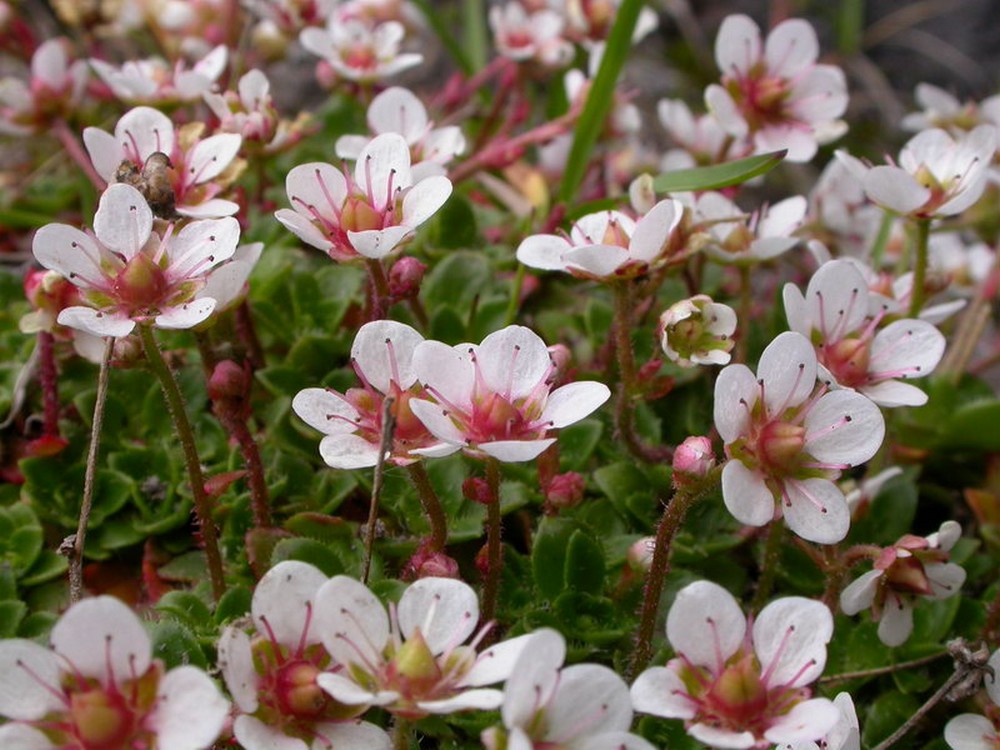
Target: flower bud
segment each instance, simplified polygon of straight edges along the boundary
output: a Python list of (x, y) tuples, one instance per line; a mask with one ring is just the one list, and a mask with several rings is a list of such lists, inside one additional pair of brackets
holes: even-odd
[(696, 365), (727, 364), (735, 342), (732, 338), (737, 321), (735, 312), (728, 306), (714, 302), (707, 295), (697, 295), (688, 299), (677, 302), (661, 315), (658, 327), (661, 347), (666, 355), (674, 362), (683, 367), (692, 367)]
[(250, 385), (248, 374), (245, 368), (230, 360), (224, 360), (216, 365), (208, 381), (208, 395), (214, 402), (226, 399), (242, 399), (246, 394)]
[(559, 474), (554, 477), (545, 489), (547, 503), (551, 506), (558, 509), (566, 509), (574, 507), (582, 501), (585, 489), (585, 481), (583, 476), (576, 472), (568, 472), (563, 474)]
[(634, 542), (629, 548), (627, 552), (626, 559), (630, 567), (634, 570), (642, 572), (648, 571), (650, 567), (655, 546), (655, 541), (654, 537), (645, 537)]
[(675, 487), (679, 488), (696, 480), (704, 478), (715, 466), (715, 458), (711, 442), (706, 436), (689, 436), (676, 448), (673, 458), (673, 480)]
[(572, 354), (568, 347), (562, 344), (557, 344), (547, 348), (554, 368), (553, 376), (558, 381), (566, 374), (572, 358)]
[(463, 481), (462, 488), (463, 496), (470, 501), (485, 505), (490, 504), (493, 499), (489, 486), (486, 480), (480, 477), (468, 477)]
[(419, 292), (422, 280), (427, 269), (426, 265), (413, 257), (403, 257), (394, 263), (389, 272), (389, 291), (391, 298), (399, 300), (414, 298)]

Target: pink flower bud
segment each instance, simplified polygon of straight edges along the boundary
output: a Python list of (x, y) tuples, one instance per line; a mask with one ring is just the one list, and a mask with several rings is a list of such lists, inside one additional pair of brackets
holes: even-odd
[(552, 506), (560, 509), (571, 508), (579, 504), (583, 498), (585, 489), (585, 481), (583, 476), (576, 472), (569, 472), (554, 476), (546, 489), (546, 501)]
[(653, 537), (645, 537), (634, 542), (629, 548), (627, 552), (626, 558), (629, 565), (633, 570), (645, 572), (649, 570), (655, 546), (655, 541)]
[(485, 479), (478, 477), (469, 477), (464, 480), (462, 486), (463, 496), (470, 501), (486, 505), (493, 501), (492, 494), (488, 484)]
[(224, 360), (216, 365), (208, 382), (208, 395), (214, 401), (219, 401), (227, 399), (242, 399), (247, 392), (249, 384), (248, 374), (244, 368), (230, 360)]
[(412, 298), (418, 294), (422, 280), (427, 269), (426, 265), (413, 257), (402, 257), (392, 265), (389, 275), (389, 292), (392, 298), (399, 300)]
[(710, 440), (703, 436), (688, 436), (677, 448), (673, 456), (674, 485), (678, 488), (694, 480), (703, 478), (715, 465), (715, 458)]
[(422, 559), (418, 562), (416, 554), (411, 561), (415, 574), (415, 578), (438, 577), (460, 579), (459, 569), (457, 561), (443, 552), (428, 552), (421, 555)]
[(565, 376), (569, 367), (572, 357), (572, 355), (568, 347), (562, 344), (556, 344), (547, 348), (554, 368), (554, 377), (558, 380)]

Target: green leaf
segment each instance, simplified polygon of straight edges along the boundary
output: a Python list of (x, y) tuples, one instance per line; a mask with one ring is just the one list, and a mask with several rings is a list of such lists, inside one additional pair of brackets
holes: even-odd
[(600, 544), (593, 537), (581, 530), (577, 530), (572, 533), (567, 544), (564, 568), (564, 577), (567, 587), (580, 592), (598, 595), (603, 591), (605, 569), (604, 554)]
[(428, 307), (435, 308), (445, 303), (460, 309), (467, 309), (475, 297), (479, 295), (494, 276), (494, 272), (488, 260), (482, 252), (460, 251), (450, 254), (437, 264), (426, 276), (422, 285), (421, 294)]
[(16, 600), (0, 601), (0, 638), (11, 638), (16, 636), (19, 625), (27, 613), (27, 605), (20, 601)]
[(860, 723), (862, 728), (863, 746), (868, 747), (873, 747), (892, 733), (913, 715), (920, 706), (920, 702), (913, 695), (896, 692), (885, 692), (872, 702), (868, 710), (867, 715)]
[(188, 591), (171, 591), (164, 595), (155, 605), (157, 610), (174, 618), (190, 626), (197, 631), (207, 624), (212, 620), (210, 611), (205, 602), (196, 595)]
[(574, 136), (559, 193), (559, 201), (568, 204), (572, 203), (590, 162), (591, 154), (613, 104), (616, 83), (626, 60), (632, 48), (632, 39), (637, 20), (644, 4), (643, 0), (623, 0), (618, 8), (613, 27), (609, 33), (599, 68), (593, 80), (582, 111), (574, 129)]
[(151, 636), (153, 657), (162, 659), (167, 669), (189, 664), (204, 669), (209, 665), (194, 633), (187, 627), (176, 620), (162, 620), (153, 625)]
[(987, 400), (964, 405), (953, 412), (942, 428), (938, 443), (941, 448), (975, 450), (987, 452), (1000, 452), (1000, 430), (995, 429), (1000, 420), (1000, 400)]
[(432, 246), (453, 250), (463, 248), (475, 247), (478, 241), (477, 221), (471, 205), (463, 196), (452, 194), (447, 201), (437, 213), (431, 225), (431, 231), (428, 239)]
[(579, 527), (573, 520), (555, 517), (545, 517), (539, 524), (538, 530), (534, 538), (531, 556), (533, 577), (539, 590), (544, 597), (551, 600), (558, 596), (566, 587), (566, 553), (570, 538)]
[(297, 538), (295, 539), (285, 539), (276, 544), (272, 553), (271, 567), (284, 560), (296, 560), (308, 563), (318, 568), (325, 574), (332, 577), (346, 572), (343, 564), (337, 554), (327, 546), (315, 540), (309, 539)]
[(228, 589), (219, 600), (215, 613), (215, 622), (220, 625), (241, 617), (250, 612), (252, 597), (251, 590), (244, 586), (235, 586)]
[(20, 579), (21, 586), (30, 587), (58, 578), (64, 574), (68, 568), (68, 558), (51, 550), (43, 549), (36, 560)]
[(201, 551), (191, 551), (175, 558), (159, 568), (157, 572), (160, 577), (166, 580), (192, 583), (204, 580), (207, 573), (207, 563), (205, 553)]
[(774, 168), (784, 159), (787, 151), (781, 150), (721, 164), (687, 169), (664, 173), (654, 179), (654, 189), (658, 192), (682, 192), (714, 190), (741, 184)]
[(582, 469), (595, 450), (603, 434), (604, 427), (602, 422), (596, 419), (586, 419), (561, 430), (559, 434), (559, 445), (560, 459), (565, 471), (578, 471)]

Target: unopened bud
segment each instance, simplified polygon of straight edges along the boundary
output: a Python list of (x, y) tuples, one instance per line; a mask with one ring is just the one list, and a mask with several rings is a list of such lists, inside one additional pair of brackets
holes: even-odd
[(276, 60), (283, 57), (289, 44), (289, 40), (271, 20), (263, 20), (254, 27), (252, 33), (252, 48), (269, 60)]
[(493, 500), (489, 485), (485, 479), (478, 477), (469, 477), (464, 480), (462, 486), (463, 496), (470, 501), (485, 505), (490, 504)]
[(546, 502), (555, 508), (566, 509), (574, 507), (582, 501), (585, 489), (585, 481), (583, 476), (576, 472), (569, 472), (554, 476), (546, 489)]
[(245, 369), (231, 360), (224, 360), (216, 365), (208, 381), (208, 395), (214, 401), (219, 401), (227, 399), (242, 399), (246, 395), (249, 384), (248, 374)]
[(442, 552), (433, 552), (425, 555), (423, 560), (416, 568), (416, 577), (421, 578), (434, 577), (460, 579), (458, 562), (453, 558)]
[(399, 300), (414, 298), (419, 292), (422, 280), (427, 269), (426, 265), (413, 257), (402, 257), (394, 263), (389, 273), (389, 291), (391, 298)]
[(673, 458), (673, 481), (676, 488), (689, 484), (693, 481), (704, 478), (715, 466), (715, 458), (711, 442), (706, 436), (689, 436), (676, 448)]
[(649, 570), (655, 548), (655, 541), (654, 537), (645, 537), (634, 542), (629, 548), (627, 552), (626, 559), (630, 567), (636, 571), (645, 572)]
[(558, 344), (548, 347), (549, 356), (554, 368), (554, 378), (558, 380), (565, 376), (572, 358), (572, 354), (568, 347), (562, 344)]

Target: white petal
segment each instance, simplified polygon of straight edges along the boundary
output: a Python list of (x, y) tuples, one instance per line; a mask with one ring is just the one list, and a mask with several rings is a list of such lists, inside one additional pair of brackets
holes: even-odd
[(457, 711), (468, 710), (493, 710), (499, 708), (503, 701), (503, 694), (500, 690), (487, 688), (478, 688), (461, 692), (449, 698), (430, 701), (418, 701), (417, 706), (423, 710), (437, 714), (449, 714)]
[(819, 53), (818, 40), (811, 24), (801, 19), (787, 19), (779, 24), (770, 31), (765, 43), (765, 57), (767, 61), (769, 74), (780, 77), (790, 78), (815, 62)]
[(453, 187), (451, 182), (445, 175), (428, 176), (418, 182), (407, 191), (403, 199), (402, 208), (402, 222), (410, 227), (417, 227), (440, 209), (451, 195)]
[(326, 252), (330, 251), (333, 246), (330, 240), (308, 219), (304, 215), (288, 209), (280, 209), (273, 214), (279, 222), (303, 241), (311, 246)]
[(632, 686), (630, 692), (633, 707), (636, 711), (666, 718), (691, 719), (696, 716), (695, 704), (687, 698), (688, 690), (680, 676), (671, 667), (652, 667), (641, 673)]
[(756, 739), (753, 733), (748, 731), (738, 732), (700, 723), (696, 723), (687, 728), (688, 735), (712, 747), (736, 750), (754, 747), (756, 743)]
[(995, 705), (1000, 705), (1000, 650), (996, 650), (991, 656), (987, 664), (993, 671), (992, 677), (988, 672), (984, 677), (984, 686), (988, 695)]
[(370, 137), (357, 135), (343, 135), (338, 138), (335, 144), (335, 152), (338, 157), (349, 160), (356, 160), (370, 141)]
[(413, 230), (410, 226), (398, 225), (379, 230), (351, 231), (346, 232), (351, 245), (359, 255), (369, 258), (376, 259), (383, 258), (395, 249), (406, 239), (413, 234)]
[(435, 437), (447, 443), (462, 446), (467, 445), (467, 439), (465, 435), (455, 424), (449, 416), (448, 409), (432, 402), (420, 399), (410, 399), (409, 406), (412, 412)]
[(836, 723), (841, 715), (830, 699), (814, 698), (797, 704), (767, 729), (764, 733), (765, 738), (771, 742), (780, 743), (791, 743), (811, 740), (825, 735)]
[(813, 327), (820, 331), (825, 341), (835, 341), (858, 329), (867, 316), (869, 295), (866, 280), (852, 261), (836, 260), (825, 264), (815, 273), (808, 286), (805, 302)]
[(270, 84), (266, 75), (260, 69), (252, 69), (239, 78), (237, 91), (240, 99), (247, 110), (259, 110), (264, 102), (268, 100), (270, 95)]
[(341, 394), (320, 388), (309, 388), (301, 391), (293, 398), (292, 407), (296, 414), (313, 428), (327, 434), (337, 434), (352, 433), (355, 429), (353, 422), (361, 415)]
[(871, 606), (876, 593), (879, 581), (883, 575), (883, 571), (873, 570), (865, 573), (846, 587), (842, 592), (840, 598), (840, 606), (843, 612), (848, 615), (854, 615)]
[(120, 684), (134, 675), (142, 675), (149, 667), (151, 659), (151, 646), (149, 638), (139, 619), (127, 605), (112, 596), (99, 596), (76, 603), (67, 610), (53, 628), (50, 638), (53, 649), (71, 663), (75, 672), (83, 676), (96, 678), (106, 687), (112, 684)]
[(959, 592), (966, 578), (966, 570), (956, 563), (927, 563), (925, 567), (925, 572), (932, 589), (934, 599), (944, 599), (952, 596)]
[(563, 255), (572, 247), (563, 237), (549, 234), (531, 235), (524, 239), (519, 246), (516, 253), (517, 260), (527, 266), (543, 270), (566, 270), (566, 265)]
[(546, 439), (517, 441), (494, 441), (477, 444), (478, 449), (502, 462), (515, 463), (530, 461), (536, 458), (556, 441), (555, 437)]
[[(833, 617), (825, 605), (818, 601), (801, 597), (783, 597), (770, 603), (762, 610), (753, 625), (753, 644), (768, 686), (772, 687), (781, 685), (799, 687), (810, 684), (822, 674), (826, 661), (826, 647), (833, 635)], [(825, 727), (819, 734), (824, 734), (830, 727)]]
[(408, 144), (414, 144), (424, 135), (429, 125), (426, 110), (420, 99), (407, 89), (400, 87), (390, 87), (374, 98), (368, 108), (367, 119), (370, 130), (376, 134), (392, 132), (402, 135)]
[(751, 371), (745, 365), (737, 364), (725, 367), (720, 373), (716, 381), (714, 396), (714, 423), (724, 443), (729, 444), (749, 432), (750, 411), (758, 399), (759, 389), (756, 379)]
[(104, 275), (101, 265), (101, 252), (97, 244), (91, 236), (71, 226), (60, 224), (48, 224), (38, 229), (33, 238), (32, 250), (36, 259), (43, 267), (55, 271), (75, 284), (84, 288), (92, 288), (95, 284), (100, 285), (104, 283)]
[(815, 352), (809, 340), (797, 333), (788, 331), (779, 335), (766, 348), (760, 358), (757, 371), (758, 379), (763, 382), (764, 398), (768, 417), (775, 417), (783, 413), (787, 408), (797, 406), (806, 400), (815, 387), (817, 362)]
[(912, 406), (920, 406), (926, 403), (928, 399), (928, 394), (916, 386), (893, 380), (887, 380), (882, 382), (862, 386), (859, 390), (867, 397), (880, 406), (885, 407)]
[(490, 390), (512, 401), (525, 397), (532, 393), (552, 368), (551, 357), (543, 340), (530, 329), (522, 326), (509, 326), (487, 336), (478, 349), (476, 359), (482, 376)]
[(383, 662), (383, 651), (389, 641), (390, 632), (388, 616), (384, 606), (364, 584), (347, 576), (336, 576), (321, 587), (316, 596), (316, 626), (330, 655), (340, 664), (377, 665)]
[(474, 590), (463, 582), (452, 578), (421, 578), (409, 586), (403, 594), (398, 604), (397, 613), (400, 631), (405, 639), (411, 638), (418, 627), (432, 653), (436, 655), (443, 653), (446, 647), (464, 643), (475, 629), (479, 619), (478, 599)]
[(577, 664), (563, 669), (560, 675), (559, 684), (546, 712), (547, 726), (546, 737), (557, 743), (577, 737), (588, 720), (595, 722), (600, 731), (626, 731), (631, 723), (633, 712), (628, 686), (620, 676), (608, 667), (597, 664)]
[(879, 639), (886, 645), (892, 647), (900, 646), (907, 640), (913, 629), (913, 614), (912, 605), (897, 596), (889, 596), (886, 601), (878, 628)]
[(191, 277), (205, 276), (212, 267), (232, 257), (236, 250), (240, 236), (239, 222), (234, 218), (198, 220), (187, 224), (173, 237), (167, 242), (167, 254), (169, 258), (168, 273), (175, 279)]
[(189, 218), (200, 219), (220, 218), (235, 215), (240, 209), (239, 204), (228, 200), (214, 198), (194, 204), (177, 204), (176, 209), (178, 214)]
[(676, 652), (695, 665), (707, 667), (720, 673), (726, 662), (738, 649), (742, 643), (746, 632), (746, 617), (733, 596), (725, 589), (717, 584), (707, 581), (698, 581), (683, 588), (677, 595), (667, 617), (666, 630), (668, 639)]
[(203, 671), (191, 666), (182, 666), (169, 671), (159, 683), (156, 706), (148, 720), (156, 732), (158, 750), (188, 750), (210, 746), (219, 735), (225, 723), (229, 710), (229, 704), (209, 677)]
[(740, 522), (752, 526), (762, 526), (773, 520), (775, 513), (775, 504), (773, 494), (759, 474), (749, 469), (738, 460), (729, 460), (723, 469), (722, 478), (722, 488), (724, 503), (732, 515)]
[(320, 454), (326, 464), (333, 468), (345, 470), (368, 468), (377, 466), (379, 447), (359, 435), (353, 434), (332, 434), (322, 439), (319, 446)]
[(734, 14), (726, 17), (720, 27), (716, 38), (715, 51), (715, 58), (718, 66), (723, 75), (746, 73), (761, 58), (761, 38), (759, 28), (755, 22), (744, 14)]
[(885, 431), (885, 422), (880, 410), (871, 400), (850, 390), (834, 390), (822, 396), (809, 412), (804, 421), (806, 440), (804, 450), (818, 461), (853, 466), (863, 463), (875, 455), (882, 443)]
[(574, 423), (586, 417), (603, 404), (610, 398), (610, 390), (605, 384), (592, 381), (580, 381), (565, 385), (555, 390), (549, 395), (539, 421), (543, 423), (549, 422), (552, 428), (561, 428)]
[(566, 270), (570, 272), (579, 271), (581, 275), (598, 279), (611, 279), (618, 270), (630, 260), (630, 256), (627, 250), (618, 246), (598, 244), (572, 248), (566, 251), (563, 256)]
[(923, 206), (931, 197), (931, 191), (917, 182), (915, 178), (903, 169), (891, 166), (879, 166), (871, 168), (864, 179), (864, 188), (869, 198), (876, 203), (903, 214), (908, 214)]
[(341, 674), (336, 674), (325, 672), (317, 675), (316, 682), (321, 688), (339, 702), (350, 706), (369, 705), (384, 705), (397, 697), (369, 691)]
[(295, 561), (283, 561), (269, 570), (258, 583), (253, 595), (251, 613), (258, 633), (294, 650), (300, 644), (318, 643), (320, 638), (316, 628), (307, 633), (306, 629), (310, 623), (316, 595), (319, 589), (327, 580), (327, 576), (311, 564)]
[(9, 719), (29, 721), (40, 719), (50, 712), (64, 710), (68, 707), (52, 692), (60, 687), (60, 667), (56, 657), (50, 650), (30, 641), (22, 639), (0, 640), (0, 715)]
[(423, 336), (410, 326), (390, 320), (368, 322), (360, 328), (351, 349), (351, 357), (367, 381), (376, 389), (387, 395), (390, 391), (392, 382), (402, 390), (408, 389), (417, 381), (413, 366), (413, 355), (416, 348), (424, 340)]
[(706, 108), (718, 122), (720, 127), (729, 135), (741, 139), (746, 137), (749, 132), (749, 126), (730, 94), (721, 86), (717, 84), (711, 84), (706, 89), (704, 97)]
[(261, 241), (238, 246), (229, 262), (215, 268), (209, 275), (205, 284), (199, 292), (199, 296), (209, 297), (217, 300), (217, 309), (221, 311), (228, 309), (243, 297), (249, 277), (261, 255), (264, 246)]
[(277, 728), (266, 725), (260, 720), (255, 717), (244, 714), (236, 717), (233, 727), (233, 734), (237, 742), (246, 750), (310, 750), (303, 740), (286, 735)]
[[(487, 685), (506, 680), (508, 690), (510, 685), (509, 679), (516, 669), (527, 669), (529, 664), (518, 661), (529, 646), (529, 642), (534, 633), (505, 640), (495, 645), (478, 655), (473, 666), (459, 681), (460, 687)], [(547, 658), (552, 658), (552, 654), (546, 654)], [(561, 666), (562, 659), (558, 661)], [(536, 658), (540, 655), (536, 652)]]
[(677, 200), (667, 199), (659, 202), (644, 216), (637, 223), (629, 245), (629, 251), (632, 259), (650, 262), (663, 252), (671, 234), (680, 222), (683, 215), (683, 207)]
[(216, 300), (208, 298), (202, 298), (170, 308), (162, 308), (160, 314), (155, 317), (154, 321), (157, 327), (170, 330), (188, 329), (206, 320), (215, 309)]
[(872, 343), (869, 370), (874, 374), (885, 373), (892, 377), (893, 372), (904, 371), (908, 373), (902, 377), (922, 377), (931, 373), (942, 357), (945, 347), (945, 338), (936, 327), (922, 320), (903, 319), (895, 321), (887, 326), (876, 335)]
[(346, 180), (342, 172), (330, 164), (314, 162), (294, 167), (286, 177), (286, 192), (293, 209), (303, 215), (312, 218), (308, 208), (313, 207), (322, 216), (334, 221), (339, 213), (348, 193)]
[(850, 511), (843, 493), (836, 484), (829, 480), (820, 478), (811, 478), (804, 480), (787, 479), (784, 483), (785, 498), (781, 501), (782, 511), (787, 525), (791, 530), (804, 539), (822, 544), (831, 544), (841, 541), (846, 537), (850, 524)]
[(17, 723), (11, 723), (0, 726), (0, 746), (7, 750), (55, 750), (56, 746), (48, 737), (32, 727)]
[(234, 133), (221, 133), (197, 142), (187, 155), (187, 170), (186, 181), (195, 184), (202, 184), (215, 178), (227, 168), (236, 156), (242, 144), (242, 136)]
[(158, 110), (150, 107), (140, 106), (129, 111), (119, 119), (115, 129), (115, 136), (127, 156), (141, 165), (154, 153), (159, 152), (171, 156), (175, 143), (174, 127), (169, 117)]
[(983, 715), (966, 713), (952, 718), (944, 728), (944, 738), (947, 744), (954, 750), (994, 750), (997, 742), (997, 734), (992, 722)]
[(511, 671), (505, 686), (505, 698), (500, 711), (505, 727), (526, 727), (533, 719), (539, 707), (547, 705), (558, 683), (558, 672), (564, 661), (566, 650), (565, 640), (559, 632), (548, 628), (543, 628), (517, 640), (523, 644), (521, 653)]
[[(378, 726), (367, 722), (356, 721), (352, 722), (324, 723), (315, 727), (318, 736), (312, 743), (311, 750), (390, 750), (391, 742), (388, 734)], [(329, 739), (330, 743), (324, 742), (320, 737)]]
[(75, 306), (61, 310), (56, 321), (61, 325), (80, 330), (99, 337), (111, 336), (116, 338), (125, 336), (132, 332), (136, 323), (124, 313), (99, 311), (87, 307)]
[(107, 182), (111, 182), (116, 171), (125, 157), (122, 147), (114, 136), (96, 127), (86, 127), (83, 132), (83, 141), (92, 163), (98, 174)]
[(102, 195), (94, 219), (94, 230), (97, 237), (106, 247), (121, 253), (128, 259), (133, 257), (145, 246), (152, 230), (153, 214), (146, 200), (138, 190), (131, 186), (123, 183), (116, 183), (109, 186)]
[(475, 382), (475, 369), (472, 363), (470, 352), (475, 350), (474, 346), (451, 347), (437, 341), (429, 340), (417, 346), (413, 356), (413, 364), (418, 381), (424, 384), (429, 391), (448, 408), (454, 407), (464, 410), (471, 410), (471, 396)]
[(258, 686), (258, 677), (253, 662), (253, 656), (250, 639), (244, 631), (229, 625), (224, 630), (218, 642), (218, 664), (228, 690), (239, 710), (245, 713), (255, 713), (258, 706), (257, 690)]
[(412, 180), (410, 169), (410, 151), (405, 139), (397, 133), (386, 133), (377, 136), (370, 142), (358, 158), (355, 168), (355, 181), (363, 194), (370, 196), (374, 207), (378, 210), (394, 202), (397, 189), (409, 187)]

